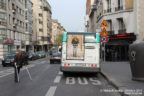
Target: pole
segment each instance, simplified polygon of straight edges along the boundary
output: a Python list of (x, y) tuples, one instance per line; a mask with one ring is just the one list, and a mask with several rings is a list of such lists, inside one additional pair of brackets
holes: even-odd
[(19, 80), (19, 76), (17, 67), (16, 63), (14, 63), (14, 67), (15, 73), (14, 72), (15, 76), (15, 82), (17, 82), (18, 84)]
[(106, 59), (105, 52), (105, 42), (104, 44), (104, 64)]
[(25, 69), (26, 69), (28, 74), (30, 78), (31, 81), (32, 79), (32, 78), (29, 71), (27, 67), (25, 65)]

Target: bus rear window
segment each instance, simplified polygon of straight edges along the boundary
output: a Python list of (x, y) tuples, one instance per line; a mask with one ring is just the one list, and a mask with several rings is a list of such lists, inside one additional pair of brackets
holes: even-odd
[(85, 43), (96, 43), (96, 36), (94, 35), (85, 35)]

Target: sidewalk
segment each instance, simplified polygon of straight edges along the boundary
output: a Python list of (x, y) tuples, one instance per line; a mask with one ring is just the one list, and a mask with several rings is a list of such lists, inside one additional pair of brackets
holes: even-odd
[[(101, 65), (102, 69), (102, 74), (107, 80), (108, 78), (108, 81), (118, 89), (127, 90), (143, 90), (143, 95), (135, 95), (138, 96), (144, 96), (144, 82), (136, 81), (132, 81), (131, 71), (129, 62), (106, 62), (104, 63), (103, 61)], [(130, 94), (129, 96), (131, 96)]]

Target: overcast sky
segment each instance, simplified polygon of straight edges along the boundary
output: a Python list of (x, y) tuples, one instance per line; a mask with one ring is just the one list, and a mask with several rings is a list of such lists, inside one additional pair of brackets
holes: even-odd
[(71, 32), (84, 30), (84, 19), (86, 7), (86, 0), (48, 0), (49, 4), (50, 3), (52, 10), (52, 18), (54, 19), (58, 19), (59, 21), (66, 30), (67, 31)]

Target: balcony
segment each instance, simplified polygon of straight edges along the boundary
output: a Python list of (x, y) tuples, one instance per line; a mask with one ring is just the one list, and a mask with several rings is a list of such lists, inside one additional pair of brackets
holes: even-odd
[(126, 33), (126, 29), (122, 29), (118, 30), (119, 34), (125, 34)]
[(0, 19), (0, 25), (2, 26), (6, 26), (7, 24), (5, 19)]
[(16, 15), (16, 8), (13, 7), (12, 10), (13, 15)]
[(115, 8), (115, 11), (119, 11), (123, 10), (123, 6), (119, 6)]
[(106, 10), (104, 10), (104, 13), (110, 13), (111, 12), (111, 8), (110, 8)]
[(7, 5), (3, 2), (0, 2), (0, 9), (6, 10), (6, 6), (4, 5)]

